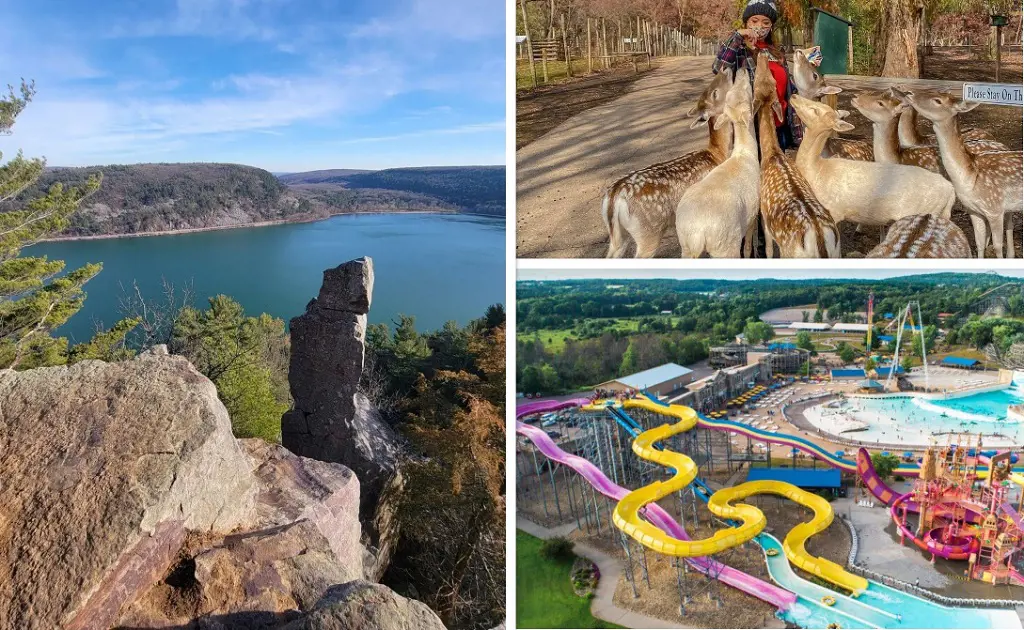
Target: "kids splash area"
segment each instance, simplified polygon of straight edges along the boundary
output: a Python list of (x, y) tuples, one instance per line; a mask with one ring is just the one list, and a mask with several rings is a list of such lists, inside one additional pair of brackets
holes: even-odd
[[(1022, 628), (1018, 611), (1024, 607), (1024, 520), (1020, 514), (1024, 470), (1014, 449), (988, 447), (979, 434), (952, 433), (915, 453), (908, 450), (882, 479), (867, 447), (833, 450), (816, 440), (769, 425), (763, 428), (731, 419), (728, 411), (701, 413), (646, 392), (629, 392), (614, 399), (587, 398), (523, 403), (517, 410), (517, 508), (520, 517), (559, 526), (573, 540), (619, 558), (623, 574), (615, 588), (614, 605), (688, 627), (914, 628)], [(917, 579), (904, 579), (858, 562), (859, 547), (866, 544), (930, 570), (937, 562), (954, 578), (952, 587), (931, 590)], [(873, 530), (849, 521), (853, 509), (868, 510), (877, 517)], [(741, 402), (779, 395), (759, 384), (732, 400)]]

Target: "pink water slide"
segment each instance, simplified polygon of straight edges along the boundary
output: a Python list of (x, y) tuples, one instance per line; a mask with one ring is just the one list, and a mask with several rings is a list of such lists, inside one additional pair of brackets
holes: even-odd
[[(526, 437), (548, 458), (569, 467), (578, 473), (599, 492), (616, 502), (626, 495), (629, 491), (613, 482), (598, 468), (588, 460), (566, 452), (559, 448), (542, 429), (517, 421), (516, 426), (517, 433)], [(795, 603), (797, 596), (791, 592), (706, 557), (685, 558), (696, 571), (715, 577), (726, 584), (774, 605), (781, 610), (785, 610)], [(669, 513), (656, 504), (649, 504), (642, 513), (647, 520), (671, 536), (681, 540), (690, 540), (686, 531)], [(586, 399), (571, 401), (544, 401), (527, 404), (517, 408), (517, 417), (572, 407), (588, 403)]]

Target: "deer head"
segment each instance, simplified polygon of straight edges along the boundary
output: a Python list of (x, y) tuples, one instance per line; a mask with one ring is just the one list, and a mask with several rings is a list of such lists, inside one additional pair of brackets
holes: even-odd
[(837, 94), (843, 91), (840, 87), (827, 85), (824, 77), (819, 71), (817, 67), (808, 60), (805, 52), (800, 49), (796, 49), (793, 54), (793, 61), (792, 78), (799, 94), (810, 99), (816, 99), (827, 94)]
[(799, 95), (793, 95), (790, 102), (795, 109), (801, 120), (809, 129), (816, 130), (827, 129), (839, 132), (845, 132), (854, 129), (853, 125), (842, 119), (850, 114), (844, 110), (834, 110), (826, 104), (810, 100)]
[(981, 104), (976, 102), (963, 102), (947, 92), (917, 89), (906, 92), (906, 98), (919, 113), (933, 122), (944, 122), (952, 120), (961, 113), (973, 110)]
[(747, 126), (752, 119), (751, 104), (752, 93), (749, 81), (745, 80), (735, 81), (726, 95), (724, 105), (724, 116), (720, 116), (716, 119), (714, 128), (719, 129), (730, 120), (740, 126)]
[(726, 95), (733, 86), (733, 79), (732, 72), (726, 70), (718, 73), (700, 96), (695, 106), (687, 114), (687, 116), (698, 116), (689, 127), (694, 129), (704, 124), (712, 117), (720, 116), (724, 111)]
[(762, 107), (766, 105), (770, 106), (775, 113), (777, 118), (782, 119), (782, 110), (777, 91), (777, 84), (769, 69), (767, 57), (763, 55), (758, 55), (754, 82), (752, 111), (756, 113), (760, 111)]
[(874, 123), (884, 124), (889, 122), (894, 118), (898, 116), (909, 107), (901, 98), (894, 96), (890, 90), (880, 91), (865, 91), (858, 92), (851, 100), (851, 104), (867, 118)]

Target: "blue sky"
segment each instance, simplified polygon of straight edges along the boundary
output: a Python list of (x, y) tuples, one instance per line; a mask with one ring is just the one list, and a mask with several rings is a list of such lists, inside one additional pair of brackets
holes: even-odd
[(0, 27), (0, 66), (9, 73), (0, 83), (16, 83), (20, 77), (36, 80), (37, 96), (18, 120), (12, 136), (0, 138), (0, 149), (8, 159), (20, 148), (29, 156), (44, 156), (53, 167), (121, 163), (202, 161), (245, 163), (275, 171), (467, 164), (504, 164), (504, 1), (500, 0), (37, 0), (6, 4)]

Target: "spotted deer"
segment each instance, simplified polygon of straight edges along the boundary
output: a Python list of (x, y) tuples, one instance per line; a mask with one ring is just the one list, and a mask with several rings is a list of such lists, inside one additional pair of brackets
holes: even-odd
[(889, 227), (885, 240), (867, 254), (867, 258), (971, 258), (971, 250), (967, 238), (961, 229), (949, 220), (932, 215), (915, 215), (902, 218)]
[(831, 131), (848, 131), (854, 127), (843, 119), (849, 112), (833, 110), (830, 106), (794, 95), (791, 102), (806, 125), (806, 133), (796, 158), (797, 167), (807, 180), (813, 192), (837, 223), (844, 220), (867, 225), (884, 225), (909, 215), (930, 214), (948, 219), (956, 196), (952, 184), (940, 176), (913, 166), (856, 161), (837, 158), (823, 159), (820, 153)]
[(851, 104), (873, 124), (873, 148), (874, 160), (881, 163), (913, 165), (938, 174), (943, 175), (938, 148), (925, 146), (905, 148), (901, 147), (898, 136), (898, 118), (908, 105), (888, 91), (864, 91), (857, 93), (851, 100)]
[[(898, 128), (900, 145), (904, 147), (931, 146), (937, 146), (937, 140), (935, 135), (925, 135), (920, 133), (918, 122), (918, 112), (907, 102), (906, 95), (909, 89), (904, 86), (894, 86), (889, 88), (890, 95), (903, 101), (907, 106), (900, 114)], [(1008, 147), (997, 141), (989, 132), (978, 128), (965, 127), (959, 131), (961, 136), (967, 143), (974, 142), (980, 143), (975, 148), (989, 150), (1004, 150)]]
[[(805, 51), (797, 48), (793, 54), (793, 65), (792, 78), (799, 94), (805, 98), (812, 100), (820, 100), (824, 95), (841, 93), (842, 89), (837, 86), (831, 86), (826, 83), (824, 75), (820, 73), (818, 68), (808, 60)], [(874, 157), (871, 144), (860, 140), (838, 137), (833, 134), (826, 142), (823, 156), (863, 161), (873, 161)]]
[(778, 242), (781, 258), (838, 258), (840, 254), (840, 237), (836, 223), (815, 196), (806, 180), (780, 148), (774, 129), (773, 112), (782, 115), (774, 78), (768, 68), (767, 58), (760, 57), (755, 72), (753, 110), (758, 118), (761, 159), (761, 212), (766, 240), (766, 255), (770, 258), (774, 257), (774, 245)]
[[(1022, 164), (1022, 152), (1007, 150), (970, 154), (957, 130), (957, 115), (975, 109), (980, 104), (961, 101), (947, 93), (915, 89), (906, 94), (910, 104), (923, 116), (931, 121), (935, 130), (942, 163), (956, 190), (957, 196), (969, 214), (974, 228), (978, 257), (983, 258), (988, 240), (991, 235), (997, 258), (1003, 258), (1003, 231), (1006, 214), (1021, 212), (1024, 189), (1024, 168)], [(1010, 258), (1014, 255), (1012, 228), (1005, 232)]]
[(728, 157), (732, 142), (733, 132), (732, 125), (716, 126), (716, 122), (723, 113), (726, 94), (733, 84), (732, 73), (722, 72), (717, 74), (687, 115), (696, 117), (690, 129), (707, 124), (710, 136), (707, 148), (635, 171), (616, 181), (607, 189), (602, 202), (602, 218), (609, 235), (608, 258), (624, 258), (631, 237), (636, 243), (635, 258), (653, 258), (665, 233), (673, 224), (677, 205), (688, 188), (701, 180)]
[(733, 84), (726, 96), (723, 115), (716, 118), (714, 125), (716, 129), (730, 124), (733, 128), (734, 146), (730, 157), (712, 170), (705, 178), (688, 188), (677, 205), (675, 223), (683, 258), (698, 258), (705, 252), (714, 257), (740, 257), (744, 238), (748, 257), (756, 234), (759, 200), (760, 174), (757, 145), (754, 135), (751, 107), (751, 89), (749, 80), (740, 80)]

